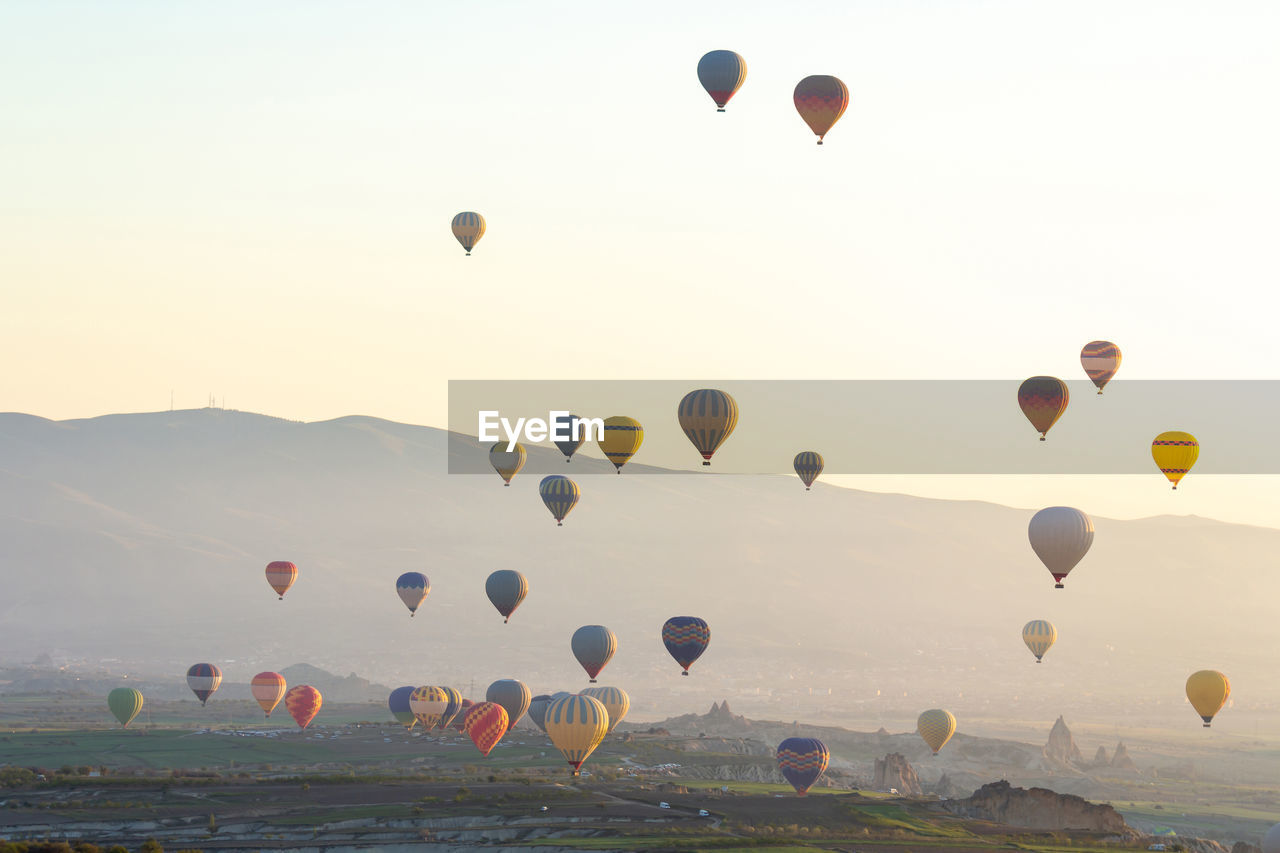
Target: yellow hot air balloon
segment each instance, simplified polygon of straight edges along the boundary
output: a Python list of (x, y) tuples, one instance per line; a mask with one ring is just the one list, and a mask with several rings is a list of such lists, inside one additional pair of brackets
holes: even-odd
[(689, 440), (703, 457), (703, 466), (709, 466), (714, 453), (733, 431), (737, 424), (739, 411), (735, 399), (725, 392), (713, 389), (701, 389), (687, 393), (679, 404), (677, 413), (679, 424)]
[(1040, 663), (1043, 656), (1056, 641), (1057, 637), (1057, 631), (1055, 626), (1046, 620), (1034, 620), (1027, 623), (1023, 628), (1022, 635), (1024, 642), (1036, 658), (1036, 663)]
[(627, 463), (639, 449), (643, 441), (644, 433), (642, 425), (634, 418), (623, 416), (614, 416), (605, 419), (602, 437), (598, 442), (599, 447), (620, 474), (622, 466)]
[(451, 224), (452, 233), (466, 251), (466, 255), (470, 256), (471, 252), (475, 245), (484, 235), (486, 226), (483, 216), (474, 212), (461, 212), (454, 217)]
[(939, 751), (950, 740), (956, 729), (956, 718), (949, 712), (942, 709), (930, 709), (919, 715), (917, 727), (918, 732), (929, 746), (936, 757)]
[(795, 107), (803, 120), (818, 137), (817, 144), (822, 146), (824, 137), (845, 112), (849, 104), (850, 97), (848, 87), (838, 78), (828, 75), (814, 75), (805, 78), (797, 84), (793, 94)]
[(523, 468), (527, 458), (527, 451), (522, 444), (516, 443), (511, 451), (507, 450), (509, 443), (505, 441), (499, 441), (490, 448), (489, 457), (491, 464), (504, 480), (504, 485), (509, 486), (512, 478)]
[(570, 695), (554, 700), (546, 709), (544, 720), (545, 730), (555, 746), (560, 750), (571, 767), (573, 776), (578, 776), (581, 765), (605, 738), (609, 725), (609, 716), (606, 707), (598, 700), (590, 696)]
[(1195, 711), (1202, 717), (1204, 727), (1210, 727), (1211, 721), (1225, 704), (1230, 694), (1230, 682), (1223, 673), (1211, 670), (1204, 670), (1193, 673), (1188, 679), (1186, 685), (1186, 694)]
[(598, 700), (604, 705), (608, 713), (608, 721), (607, 732), (611, 734), (618, 724), (625, 718), (630, 706), (630, 702), (628, 694), (620, 688), (612, 687), (592, 687), (580, 691), (580, 695), (589, 696)]
[(1198, 459), (1199, 445), (1195, 437), (1189, 433), (1180, 431), (1167, 431), (1160, 434), (1153, 440), (1151, 449), (1154, 461), (1172, 484), (1172, 488), (1176, 490), (1179, 482), (1190, 470)]

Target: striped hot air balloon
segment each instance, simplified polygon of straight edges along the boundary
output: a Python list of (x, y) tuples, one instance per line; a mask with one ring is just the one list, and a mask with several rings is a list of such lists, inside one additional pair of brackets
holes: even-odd
[(1094, 536), (1094, 527), (1090, 518), (1080, 510), (1069, 507), (1048, 507), (1037, 512), (1030, 521), (1028, 531), (1029, 542), (1034, 551), (1055, 580), (1055, 588), (1064, 588), (1063, 581), (1070, 571), (1080, 562), (1090, 549)]
[(490, 463), (504, 481), (504, 486), (509, 487), (512, 479), (524, 466), (527, 458), (526, 448), (520, 443), (515, 443), (513, 449), (508, 451), (509, 441), (499, 441), (490, 447), (489, 454)]
[(487, 578), (485, 586), (487, 596), (499, 613), (504, 616), (504, 624), (509, 622), (509, 618), (526, 597), (529, 587), (527, 578), (519, 572), (512, 570), (496, 570)]
[(445, 685), (438, 688), (446, 694), (447, 702), (438, 727), (443, 730), (449, 728), (452, 723), (462, 715), (463, 709), (463, 698), (461, 693), (456, 689)]
[(941, 748), (949, 741), (956, 729), (956, 718), (948, 711), (941, 709), (929, 709), (920, 714), (917, 725), (918, 732), (931, 749), (935, 757)]
[(285, 678), (279, 673), (268, 671), (256, 674), (252, 679), (250, 686), (252, 695), (263, 710), (267, 719), (287, 692), (287, 683)]
[(544, 722), (546, 731), (556, 748), (560, 750), (571, 767), (573, 776), (578, 776), (582, 764), (604, 739), (608, 729), (608, 713), (604, 705), (592, 697), (579, 695), (571, 695), (556, 699), (547, 707)]
[(440, 724), (450, 703), (450, 697), (442, 688), (434, 686), (423, 686), (415, 689), (410, 696), (410, 708), (425, 731), (429, 731)]
[(460, 705), (459, 713), (456, 714), (450, 726), (453, 730), (461, 734), (465, 734), (465, 717), (466, 713), (475, 703), (469, 699), (462, 699)]
[(1210, 727), (1213, 719), (1226, 703), (1230, 695), (1230, 684), (1228, 679), (1223, 673), (1212, 670), (1202, 670), (1192, 674), (1188, 679), (1186, 685), (1186, 694), (1196, 713), (1200, 715), (1206, 728)]
[(278, 595), (280, 601), (296, 580), (299, 571), (294, 563), (286, 561), (273, 561), (268, 564), (265, 571), (267, 582)]
[(1105, 386), (1114, 376), (1120, 366), (1122, 358), (1121, 351), (1117, 345), (1108, 341), (1092, 341), (1084, 346), (1081, 352), (1081, 363), (1086, 373), (1098, 389), (1097, 394), (1101, 395)]
[(396, 587), (397, 593), (409, 610), (411, 617), (416, 615), (416, 610), (427, 597), (430, 591), (430, 584), (428, 578), (420, 572), (406, 572), (397, 578)]
[(683, 669), (682, 676), (688, 676), (689, 667), (705, 652), (710, 640), (710, 633), (708, 623), (701, 618), (688, 616), (678, 616), (668, 619), (663, 625), (661, 634), (663, 643), (669, 653)]
[(486, 228), (484, 217), (474, 212), (463, 212), (455, 215), (451, 223), (451, 229), (454, 236), (466, 251), (466, 256), (470, 256), (473, 248), (484, 235)]
[(697, 69), (698, 80), (716, 104), (718, 112), (724, 112), (728, 102), (744, 83), (747, 70), (745, 60), (738, 53), (728, 50), (713, 50), (704, 55), (699, 61)]
[(824, 458), (819, 454), (812, 451), (805, 451), (796, 455), (793, 462), (793, 467), (808, 491), (824, 468)]
[(795, 789), (799, 796), (804, 796), (828, 768), (830, 754), (827, 748), (821, 741), (811, 738), (792, 737), (784, 740), (777, 748), (777, 759), (782, 775)]
[(1046, 620), (1032, 620), (1025, 625), (1022, 632), (1023, 641), (1036, 658), (1036, 663), (1040, 663), (1043, 656), (1056, 641), (1057, 637), (1057, 631), (1054, 625)]
[(410, 698), (416, 688), (409, 686), (403, 686), (393, 690), (389, 695), (388, 704), (389, 710), (395, 720), (407, 730), (411, 730), (417, 721), (410, 705)]
[(288, 690), (284, 699), (286, 708), (299, 727), (303, 730), (314, 720), (322, 705), (322, 696), (316, 688), (308, 685), (299, 685)]
[(793, 94), (795, 108), (805, 122), (818, 137), (817, 144), (822, 145), (825, 136), (846, 111), (850, 101), (849, 91), (846, 85), (836, 77), (828, 75), (811, 75), (798, 82)]
[(528, 710), (531, 702), (531, 690), (519, 680), (513, 679), (500, 679), (490, 684), (486, 691), (486, 701), (500, 705), (506, 710), (509, 727), (514, 727), (519, 720)]
[(589, 676), (591, 683), (595, 683), (597, 674), (605, 667), (616, 651), (617, 647), (617, 637), (610, 629), (599, 625), (586, 625), (576, 630), (571, 639), (572, 652)]
[(209, 663), (197, 663), (189, 668), (186, 675), (188, 686), (204, 706), (211, 695), (216, 692), (222, 680), (222, 673), (218, 667)]
[(539, 491), (542, 500), (557, 522), (557, 526), (563, 526), (563, 521), (577, 504), (581, 494), (580, 489), (576, 483), (568, 478), (560, 475), (551, 475), (546, 477), (540, 482)]
[(107, 700), (108, 708), (114, 717), (126, 728), (136, 717), (141, 710), (144, 702), (142, 693), (134, 688), (114, 688), (108, 693)]
[(532, 697), (527, 711), (528, 717), (539, 729), (545, 733), (545, 717), (546, 711), (553, 699), (552, 695), (546, 694), (540, 694)]
[(1198, 460), (1199, 446), (1197, 439), (1190, 433), (1179, 431), (1167, 431), (1160, 434), (1153, 440), (1151, 448), (1153, 459), (1161, 471), (1171, 483), (1174, 490)]
[(571, 463), (573, 455), (577, 452), (586, 441), (587, 433), (586, 425), (582, 423), (582, 419), (578, 416), (573, 414), (556, 416), (553, 422), (553, 434), (563, 435), (567, 438), (553, 441), (554, 445), (559, 449), (566, 458), (566, 463)]
[(597, 699), (605, 707), (608, 714), (608, 720), (607, 733), (612, 733), (616, 727), (625, 717), (629, 710), (630, 704), (629, 696), (622, 688), (599, 686), (580, 691), (580, 695), (587, 696)]
[(1055, 424), (1064, 412), (1069, 402), (1069, 391), (1066, 383), (1059, 379), (1048, 376), (1035, 376), (1025, 380), (1021, 385), (1018, 392), (1018, 403), (1023, 413), (1040, 434), (1040, 440), (1044, 441), (1050, 428)]
[(474, 704), (465, 712), (464, 729), (482, 755), (487, 757), (506, 732), (509, 724), (507, 711), (499, 704), (487, 701)]
[(700, 389), (688, 393), (680, 402), (677, 413), (680, 427), (703, 458), (703, 466), (709, 466), (714, 453), (732, 433), (737, 424), (739, 411), (736, 401), (726, 392), (713, 389)]
[(612, 416), (604, 420), (603, 434), (598, 443), (601, 450), (615, 467), (619, 475), (622, 468), (638, 451), (644, 439), (644, 430), (639, 421), (627, 416)]

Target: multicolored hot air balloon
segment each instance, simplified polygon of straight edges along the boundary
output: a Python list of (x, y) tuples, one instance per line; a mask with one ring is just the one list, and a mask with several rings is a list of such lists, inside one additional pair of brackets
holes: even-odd
[(445, 694), (447, 702), (437, 727), (443, 730), (448, 728), (463, 715), (464, 701), (461, 693), (456, 689), (445, 685), (438, 688)]
[(1108, 341), (1092, 341), (1084, 346), (1081, 352), (1081, 363), (1088, 376), (1098, 389), (1097, 394), (1102, 395), (1104, 386), (1114, 377), (1120, 366), (1122, 357), (1121, 352), (1117, 345)]
[(669, 653), (683, 669), (682, 676), (688, 676), (689, 667), (705, 652), (710, 640), (710, 633), (708, 623), (701, 618), (688, 616), (678, 616), (668, 619), (663, 625), (661, 634), (663, 643)]
[(1172, 488), (1176, 490), (1181, 479), (1191, 470), (1198, 458), (1199, 446), (1197, 439), (1189, 433), (1180, 431), (1167, 431), (1160, 434), (1153, 440), (1151, 449), (1153, 458), (1160, 470), (1172, 484)]
[(189, 668), (186, 675), (187, 682), (189, 687), (204, 706), (211, 695), (217, 691), (222, 679), (222, 673), (217, 666), (207, 663), (197, 663)]
[(453, 235), (466, 251), (466, 256), (470, 256), (473, 248), (484, 235), (486, 228), (485, 220), (480, 214), (473, 212), (463, 212), (455, 215), (451, 223), (451, 228)]
[(407, 731), (412, 729), (417, 720), (410, 705), (410, 698), (416, 688), (409, 686), (403, 686), (393, 690), (389, 695), (388, 704), (389, 710), (396, 722), (405, 727)]
[(625, 416), (612, 416), (604, 420), (604, 429), (602, 437), (598, 442), (600, 449), (615, 466), (617, 473), (621, 474), (621, 469), (639, 449), (645, 434), (642, 426), (636, 419)]
[(678, 406), (678, 421), (689, 440), (703, 457), (703, 466), (709, 466), (714, 453), (732, 433), (737, 424), (739, 411), (736, 401), (726, 392), (713, 389), (701, 389), (687, 393)]
[(1027, 623), (1023, 628), (1022, 635), (1024, 642), (1036, 658), (1036, 663), (1040, 663), (1043, 656), (1056, 641), (1057, 637), (1057, 631), (1055, 626), (1046, 620), (1034, 620)]
[(1186, 694), (1196, 713), (1200, 715), (1206, 728), (1210, 727), (1213, 718), (1225, 705), (1230, 694), (1230, 684), (1228, 679), (1223, 673), (1212, 670), (1202, 670), (1191, 674), (1186, 683)]
[(430, 591), (430, 584), (428, 579), (424, 574), (417, 572), (406, 572), (397, 578), (396, 587), (397, 593), (409, 610), (411, 617), (416, 615), (416, 610), (427, 597)]
[(571, 639), (571, 649), (576, 658), (589, 675), (591, 683), (596, 683), (596, 677), (613, 656), (617, 648), (617, 639), (615, 634), (606, 627), (598, 625), (586, 625), (576, 630)]
[(950, 739), (956, 730), (956, 719), (950, 712), (942, 709), (930, 709), (922, 713), (918, 718), (917, 728), (918, 732), (931, 749), (935, 757)]
[(490, 463), (504, 481), (504, 486), (509, 487), (511, 480), (524, 466), (527, 458), (527, 452), (525, 447), (517, 442), (512, 450), (508, 451), (509, 441), (499, 441), (490, 447), (489, 454)]
[(803, 120), (818, 137), (817, 144), (822, 146), (824, 137), (845, 112), (850, 102), (849, 90), (843, 82), (834, 76), (824, 75), (811, 75), (798, 82), (793, 94), (795, 107)]
[(725, 106), (744, 83), (747, 70), (745, 60), (735, 52), (727, 50), (715, 50), (705, 54), (699, 61), (697, 69), (698, 80), (716, 104), (718, 112), (725, 112)]
[(580, 695), (595, 698), (605, 707), (608, 715), (607, 733), (612, 733), (617, 725), (624, 719), (629, 710), (630, 704), (629, 695), (620, 688), (599, 686), (580, 691)]
[(108, 707), (113, 716), (126, 728), (138, 714), (143, 706), (143, 695), (137, 689), (120, 687), (113, 689), (108, 693), (107, 700)]
[(777, 759), (782, 775), (795, 789), (799, 796), (805, 796), (810, 787), (819, 779), (828, 767), (830, 755), (828, 749), (821, 741), (811, 738), (792, 737), (785, 740), (777, 747)]
[(796, 455), (793, 462), (794, 469), (808, 491), (824, 468), (824, 458), (819, 454), (812, 451), (805, 451)]
[(252, 678), (250, 686), (252, 695), (264, 712), (267, 719), (285, 695), (287, 688), (286, 679), (279, 673), (268, 671), (259, 673)]
[(506, 710), (509, 727), (514, 727), (520, 718), (528, 711), (531, 701), (531, 690), (519, 680), (513, 679), (501, 679), (490, 684), (486, 691), (486, 701), (500, 705)]
[(1069, 507), (1048, 507), (1037, 512), (1029, 522), (1028, 534), (1031, 547), (1055, 579), (1055, 588), (1064, 589), (1062, 581), (1089, 551), (1094, 537), (1094, 527), (1090, 518), (1080, 510)]
[(410, 707), (414, 715), (425, 731), (429, 731), (441, 723), (449, 704), (450, 697), (442, 688), (434, 686), (423, 686), (415, 689), (410, 696)]
[(282, 600), (285, 593), (289, 590), (296, 580), (298, 573), (298, 569), (294, 563), (286, 561), (273, 561), (268, 564), (265, 571), (266, 577), (269, 584)]
[(539, 491), (542, 500), (557, 522), (557, 526), (563, 526), (563, 521), (576, 505), (580, 497), (580, 489), (576, 483), (567, 477), (559, 475), (551, 475), (546, 477), (540, 482)]
[(300, 685), (289, 689), (285, 696), (285, 704), (288, 711), (300, 729), (305, 730), (319, 712), (322, 704), (322, 696), (316, 688), (308, 685)]
[(463, 724), (466, 732), (482, 755), (486, 757), (506, 733), (509, 723), (507, 711), (499, 704), (487, 701), (474, 704), (466, 711)]
[(504, 624), (509, 622), (509, 618), (526, 597), (529, 587), (527, 578), (519, 572), (512, 570), (497, 570), (488, 576), (485, 586), (487, 596), (499, 613), (504, 616)]
[(1069, 402), (1069, 391), (1065, 382), (1054, 377), (1046, 376), (1035, 376), (1025, 380), (1020, 386), (1018, 393), (1018, 403), (1023, 413), (1040, 434), (1040, 440), (1044, 441), (1050, 428), (1054, 425), (1064, 412)]
[(546, 709), (544, 722), (546, 731), (556, 748), (560, 750), (571, 767), (573, 776), (579, 776), (580, 767), (605, 737), (608, 729), (608, 713), (604, 705), (592, 697), (579, 695), (572, 695), (554, 699)]
[(586, 442), (587, 430), (580, 417), (573, 414), (569, 414), (556, 417), (553, 422), (553, 433), (569, 436), (563, 440), (554, 440), (554, 444), (566, 458), (566, 463), (570, 463), (574, 454)]

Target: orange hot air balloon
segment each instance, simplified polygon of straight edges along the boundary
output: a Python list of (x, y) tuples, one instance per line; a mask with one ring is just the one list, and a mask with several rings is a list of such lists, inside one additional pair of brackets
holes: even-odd
[(269, 671), (256, 674), (251, 681), (251, 692), (254, 698), (264, 711), (267, 718), (285, 695), (287, 684), (285, 679), (281, 674)]
[(822, 145), (824, 137), (845, 112), (850, 100), (848, 88), (843, 82), (834, 76), (824, 75), (814, 75), (805, 78), (796, 86), (793, 96), (795, 106), (801, 117), (818, 137), (817, 145)]
[(285, 593), (289, 590), (296, 580), (298, 573), (298, 569), (294, 563), (286, 561), (273, 561), (266, 566), (266, 577), (269, 584), (282, 600)]
[(500, 705), (487, 701), (474, 704), (467, 709), (464, 720), (464, 729), (483, 756), (487, 757), (507, 731), (509, 720), (506, 710)]
[(1120, 367), (1122, 355), (1118, 346), (1112, 342), (1096, 340), (1085, 345), (1081, 352), (1081, 365), (1098, 390), (1096, 394), (1101, 395), (1105, 386), (1113, 377)]
[(1018, 403), (1023, 413), (1040, 434), (1040, 440), (1044, 441), (1049, 430), (1063, 414), (1069, 402), (1069, 392), (1066, 383), (1057, 378), (1048, 376), (1035, 376), (1023, 381), (1018, 392)]
[(316, 688), (308, 685), (300, 685), (289, 689), (285, 695), (284, 700), (287, 710), (301, 729), (305, 730), (318, 713), (322, 704), (322, 696)]

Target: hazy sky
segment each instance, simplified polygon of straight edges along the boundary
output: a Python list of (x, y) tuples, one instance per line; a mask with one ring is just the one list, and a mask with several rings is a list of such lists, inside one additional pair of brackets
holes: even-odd
[[(1274, 46), (1280, 8), (1268, 2), (1179, 3), (869, 2), (647, 4), (350, 2), (84, 3), (15, 0), (0, 7), (0, 391), (0, 408), (59, 418), (160, 408), (202, 406), (211, 392), (231, 407), (308, 420), (358, 413), (441, 426), (448, 378), (1019, 378), (1040, 372), (1077, 376), (1079, 346), (1097, 337), (1121, 344), (1124, 378), (1280, 378), (1275, 336), (1280, 124), (1274, 104), (1280, 65)], [(820, 149), (790, 103), (795, 82), (813, 72), (839, 75), (850, 87), (853, 105)], [(722, 115), (695, 80), (697, 58), (718, 47), (745, 55), (748, 80)], [(453, 213), (477, 209), (490, 228), (470, 259), (448, 233)], [(1196, 509), (1188, 496), (1177, 508), (1229, 518), (1255, 513), (1266, 489)]]

